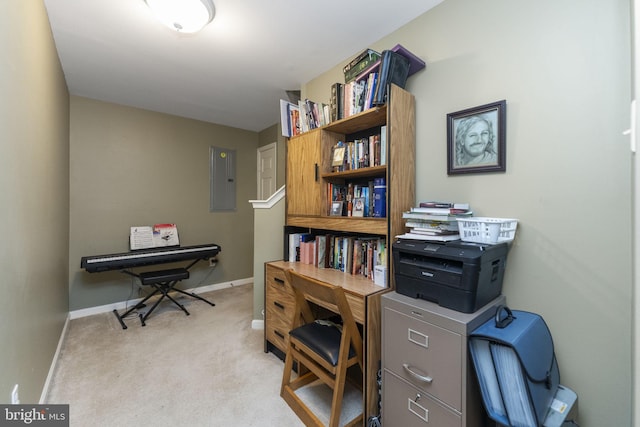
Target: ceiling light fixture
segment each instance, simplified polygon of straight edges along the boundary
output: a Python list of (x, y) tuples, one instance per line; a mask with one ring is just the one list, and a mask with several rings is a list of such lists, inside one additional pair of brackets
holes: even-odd
[(153, 12), (158, 20), (171, 29), (181, 33), (194, 33), (200, 30), (213, 20), (215, 13), (215, 8), (212, 0), (144, 0)]

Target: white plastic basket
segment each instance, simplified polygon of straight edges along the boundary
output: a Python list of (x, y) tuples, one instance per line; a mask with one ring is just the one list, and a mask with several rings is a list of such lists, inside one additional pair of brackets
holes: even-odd
[(493, 244), (512, 241), (514, 239), (518, 221), (517, 219), (494, 218), (482, 217), (474, 217), (470, 218), (457, 218), (460, 237), (462, 241), (487, 244)]

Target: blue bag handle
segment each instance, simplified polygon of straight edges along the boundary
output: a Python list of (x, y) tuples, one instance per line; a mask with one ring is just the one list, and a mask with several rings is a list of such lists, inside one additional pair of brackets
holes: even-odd
[[(496, 308), (495, 321), (495, 326), (500, 329), (504, 328), (512, 322), (514, 318), (512, 313), (510, 309), (505, 305), (500, 305)], [(506, 314), (503, 316), (503, 312)]]

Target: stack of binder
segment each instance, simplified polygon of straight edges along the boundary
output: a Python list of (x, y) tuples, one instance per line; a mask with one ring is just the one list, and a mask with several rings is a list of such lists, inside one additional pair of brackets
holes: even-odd
[[(497, 311), (495, 319), (489, 320), (471, 333), (469, 343), (470, 351), (480, 386), (485, 407), (490, 418), (504, 426), (531, 427), (548, 426), (555, 425), (546, 421), (551, 414), (558, 420), (552, 408), (559, 390), (563, 392), (567, 389), (559, 384), (559, 371), (555, 355), (552, 337), (543, 319), (537, 314), (521, 311), (512, 311), (502, 305)], [(562, 412), (565, 417), (570, 411), (571, 406), (567, 405)]]

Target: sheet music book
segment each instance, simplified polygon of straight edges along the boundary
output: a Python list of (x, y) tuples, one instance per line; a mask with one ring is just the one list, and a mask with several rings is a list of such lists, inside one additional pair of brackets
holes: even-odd
[(179, 246), (179, 238), (176, 224), (155, 224), (153, 227), (149, 226), (135, 226), (130, 228), (130, 250), (148, 249), (158, 247)]

